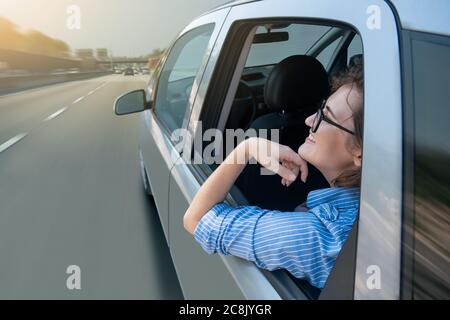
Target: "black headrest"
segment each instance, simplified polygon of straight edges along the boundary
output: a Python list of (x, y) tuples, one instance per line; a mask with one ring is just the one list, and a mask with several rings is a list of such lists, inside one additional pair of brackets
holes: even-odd
[(316, 58), (305, 55), (295, 55), (284, 59), (273, 68), (267, 79), (264, 90), (264, 94), (265, 102), (271, 110), (277, 111), (282, 110), (287, 111), (300, 110), (309, 113), (315, 112), (318, 105), (322, 99), (326, 98), (329, 93), (330, 88), (327, 74), (323, 66)]

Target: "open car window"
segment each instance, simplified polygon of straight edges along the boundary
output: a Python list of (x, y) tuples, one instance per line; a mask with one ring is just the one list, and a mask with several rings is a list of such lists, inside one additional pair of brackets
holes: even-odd
[[(304, 24), (297, 22), (272, 22), (253, 24), (247, 21), (242, 26), (236, 25), (233, 32), (247, 31), (247, 36), (240, 38), (241, 53), (233, 55), (225, 50), (221, 54), (218, 65), (210, 85), (211, 90), (207, 94), (201, 116), (204, 124), (204, 130), (211, 127), (220, 127), (220, 117), (226, 117), (224, 131), (228, 129), (241, 130), (246, 138), (245, 132), (255, 120), (272, 112), (265, 102), (264, 92), (267, 78), (275, 65), (287, 57), (307, 54), (316, 57), (323, 66), (334, 65), (336, 58), (345, 61), (337, 66), (347, 67), (349, 51), (354, 55), (362, 53), (362, 45), (358, 46), (360, 39), (353, 30), (346, 29), (341, 26), (329, 25)], [(229, 202), (233, 205), (256, 205), (262, 208), (288, 211), (304, 201), (308, 192), (326, 186), (322, 179), (296, 195), (294, 191), (277, 200), (278, 195), (272, 186), (280, 185), (279, 177), (273, 176), (267, 180), (255, 181), (239, 178), (230, 193)], [(332, 272), (331, 281), (341, 281), (347, 279), (347, 284), (339, 294), (332, 290), (334, 284), (324, 286), (327, 293), (322, 297), (344, 297), (348, 298), (353, 296), (355, 258), (356, 244), (356, 227), (354, 227), (350, 239), (351, 243), (346, 243)], [(312, 286), (305, 280), (295, 278), (285, 270), (278, 270), (271, 272), (263, 270), (267, 278), (284, 298), (317, 299), (321, 297), (322, 290)], [(224, 158), (229, 151), (226, 147), (234, 143), (227, 143), (228, 136), (224, 133), (223, 152)], [(212, 164), (205, 171), (211, 173), (219, 164)], [(225, 100), (226, 94), (234, 97), (229, 106)], [(281, 33), (273, 38), (263, 35), (270, 32)], [(300, 142), (304, 141), (304, 137), (293, 137)], [(222, 108), (218, 110), (217, 103), (222, 102)], [(238, 143), (239, 138), (235, 136), (234, 146)], [(231, 46), (236, 51), (236, 42)], [(304, 119), (299, 118), (299, 122), (304, 123)]]

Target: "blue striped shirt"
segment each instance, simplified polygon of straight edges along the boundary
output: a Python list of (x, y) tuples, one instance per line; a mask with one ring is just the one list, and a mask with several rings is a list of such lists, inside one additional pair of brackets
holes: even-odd
[(218, 253), (224, 255), (233, 255), (254, 262), (258, 267), (269, 270), (286, 269), (295, 277), (305, 279), (318, 288), (323, 288), (330, 272), (358, 214), (360, 188), (332, 187), (312, 191), (308, 194), (306, 204), (309, 211), (303, 212), (284, 212), (276, 210), (262, 209), (256, 206), (244, 206), (232, 207), (223, 202), (216, 204), (204, 215), (195, 228), (194, 237), (208, 254)]

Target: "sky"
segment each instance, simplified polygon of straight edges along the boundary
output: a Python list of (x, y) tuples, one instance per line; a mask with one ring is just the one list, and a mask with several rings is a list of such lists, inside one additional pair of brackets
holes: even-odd
[[(0, 16), (7, 18), (24, 30), (33, 29), (40, 31), (51, 37), (65, 41), (72, 49), (87, 48), (107, 48), (111, 50), (114, 56), (138, 56), (147, 54), (156, 48), (165, 48), (180, 31), (194, 18), (206, 11), (230, 0), (0, 0)], [(79, 14), (75, 11), (68, 11), (74, 4), (79, 10)]]

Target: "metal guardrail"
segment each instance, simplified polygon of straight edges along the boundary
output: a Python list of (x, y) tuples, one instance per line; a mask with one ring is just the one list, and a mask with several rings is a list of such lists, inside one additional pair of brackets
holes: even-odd
[(92, 78), (104, 75), (111, 74), (111, 71), (99, 71), (97, 72), (66, 73), (64, 74), (48, 74), (16, 76), (0, 77), (0, 94), (6, 94), (28, 89), (35, 88), (47, 85), (70, 81), (81, 80)]

